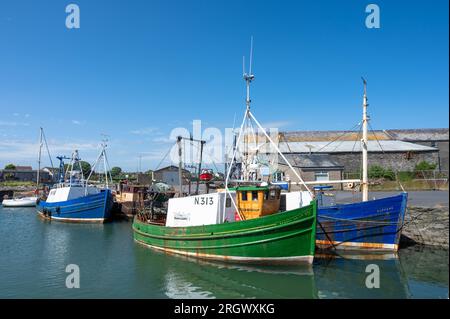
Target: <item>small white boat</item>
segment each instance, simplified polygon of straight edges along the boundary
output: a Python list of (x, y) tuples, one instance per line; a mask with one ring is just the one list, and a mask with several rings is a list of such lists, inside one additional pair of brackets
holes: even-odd
[(33, 196), (31, 197), (16, 198), (10, 199), (4, 199), (2, 203), (3, 207), (32, 207), (36, 206), (36, 205), (38, 198), (37, 196)]
[[(21, 197), (9, 199), (4, 199), (1, 203), (3, 207), (35, 207), (40, 196), (29, 196), (27, 197)], [(38, 164), (39, 164), (37, 172), (37, 176), (36, 180), (37, 184), (35, 194), (39, 194), (40, 175), (41, 161), (41, 151), (44, 142), (47, 149), (47, 153), (49, 154), (49, 158), (53, 168), (53, 165), (47, 143), (44, 133), (43, 129), (41, 126), (40, 131), (39, 151)]]

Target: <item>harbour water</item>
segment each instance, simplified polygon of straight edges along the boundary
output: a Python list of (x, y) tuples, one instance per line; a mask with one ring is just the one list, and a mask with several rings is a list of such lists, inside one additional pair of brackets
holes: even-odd
[[(400, 250), (398, 256), (371, 254), (360, 255), (344, 254), (333, 256), (318, 256), (312, 266), (284, 267), (240, 266), (197, 261), (152, 251), (133, 242), (130, 222), (118, 221), (101, 225), (71, 224), (45, 221), (37, 217), (35, 208), (4, 208), (0, 206), (0, 298), (448, 298), (448, 249), (441, 249), (413, 246)], [(66, 266), (70, 264), (77, 264), (80, 270), (80, 288), (66, 288)], [(367, 265), (376, 265), (380, 272), (379, 288), (366, 288)]]

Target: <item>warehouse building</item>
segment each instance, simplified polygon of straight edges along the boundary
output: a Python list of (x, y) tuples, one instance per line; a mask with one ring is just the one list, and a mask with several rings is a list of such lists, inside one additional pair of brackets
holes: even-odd
[[(435, 130), (398, 130), (370, 131), (368, 138), (368, 166), (377, 165), (397, 171), (412, 171), (419, 162), (424, 161), (437, 164), (442, 169), (448, 168), (448, 129), (439, 129)], [(282, 153), (299, 155), (312, 154), (328, 154), (333, 161), (343, 166), (345, 172), (359, 172), (361, 168), (361, 134), (357, 132), (345, 131), (299, 131), (281, 133), (279, 146)], [(416, 141), (412, 139), (411, 131), (415, 131)], [(421, 131), (420, 137), (417, 131)], [(440, 149), (437, 143), (441, 143)], [(420, 143), (416, 140), (420, 138)]]
[[(10, 181), (31, 182), (36, 182), (37, 178), (37, 170), (33, 170), (30, 166), (18, 166), (14, 169), (0, 169), (0, 181)], [(48, 171), (40, 170), (39, 178), (41, 183), (47, 183), (52, 181), (52, 177), (50, 175)]]
[[(153, 173), (153, 177), (155, 181), (162, 182), (172, 186), (178, 186), (179, 184), (179, 169), (177, 166), (171, 165), (154, 171)], [(182, 170), (183, 184), (189, 184), (190, 179), (191, 175), (189, 171), (185, 169)]]
[(393, 130), (386, 130), (385, 132), (394, 140), (399, 140), (413, 143), (433, 147), (439, 149), (439, 154), (438, 169), (441, 171), (449, 171), (449, 129), (437, 128), (439, 129), (415, 129)]

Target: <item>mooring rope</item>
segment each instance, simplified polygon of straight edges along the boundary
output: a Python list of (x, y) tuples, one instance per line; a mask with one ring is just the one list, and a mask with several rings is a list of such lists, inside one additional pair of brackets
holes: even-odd
[(333, 220), (350, 222), (357, 223), (368, 223), (386, 225), (390, 225), (399, 224), (395, 222), (376, 221), (372, 220), (368, 220), (350, 219), (338, 218), (334, 217), (321, 215), (321, 218), (329, 219)]

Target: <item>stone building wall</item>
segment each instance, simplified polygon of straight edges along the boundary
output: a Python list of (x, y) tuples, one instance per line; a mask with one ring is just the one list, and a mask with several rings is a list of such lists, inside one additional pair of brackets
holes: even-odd
[(449, 141), (422, 141), (418, 142), (414, 142), (417, 144), (438, 148), (439, 152), (439, 157), (438, 168), (442, 171), (447, 171), (448, 173), (449, 167)]
[[(380, 153), (370, 152), (368, 155), (368, 166), (374, 165), (378, 165), (386, 168), (390, 168), (395, 171), (411, 171), (415, 169), (416, 164), (422, 161), (426, 161), (430, 163), (438, 163), (439, 157), (437, 152), (392, 152)], [(331, 153), (332, 158), (344, 166), (344, 172), (359, 172), (362, 165), (362, 157), (361, 153)]]

